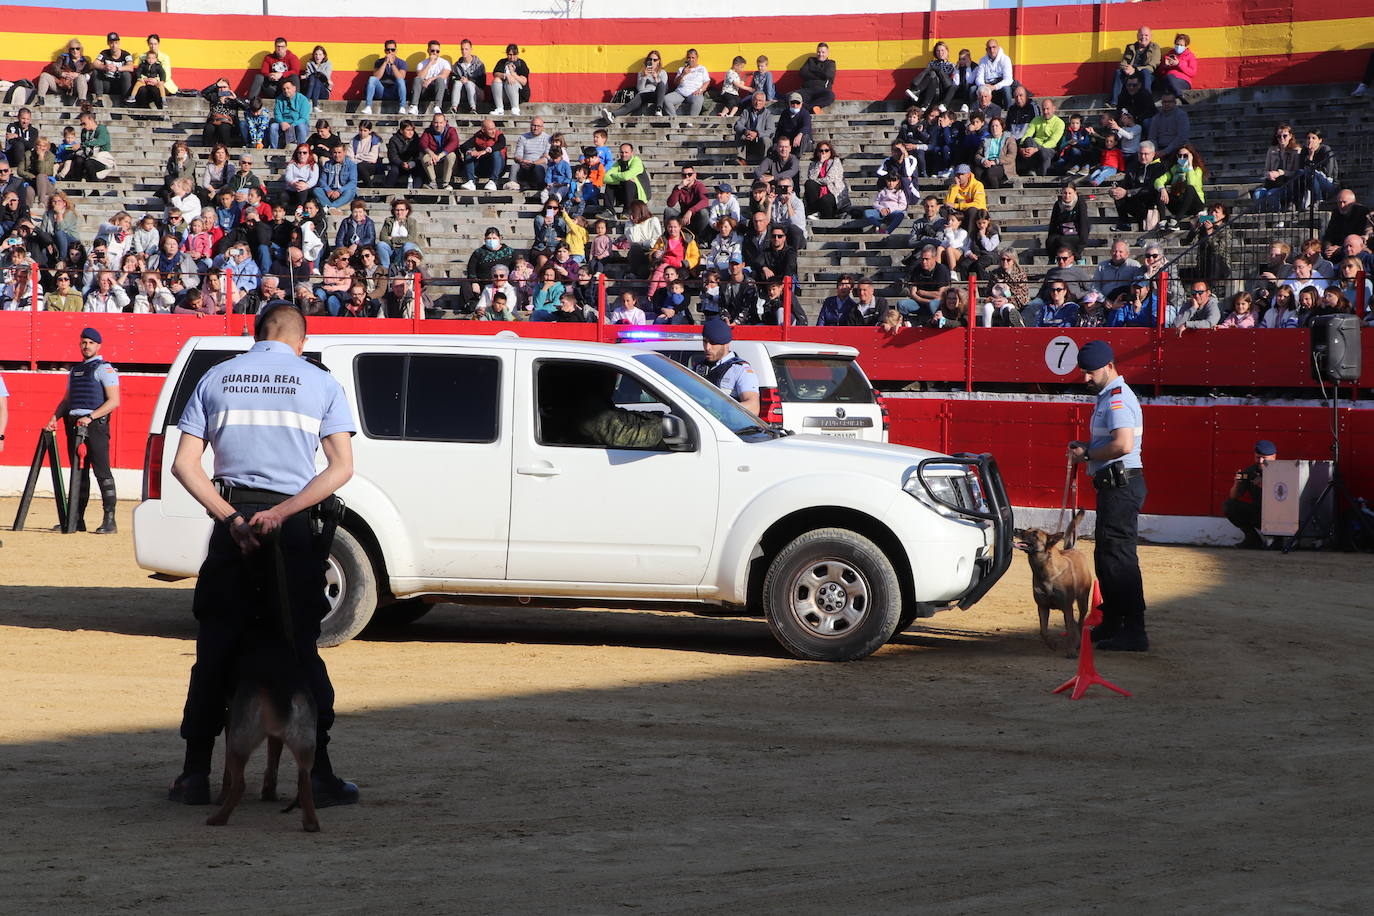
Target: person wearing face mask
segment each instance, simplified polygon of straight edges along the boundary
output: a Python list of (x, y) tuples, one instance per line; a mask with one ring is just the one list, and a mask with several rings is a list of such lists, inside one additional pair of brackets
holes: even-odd
[(1173, 47), (1166, 52), (1156, 74), (1154, 90), (1159, 96), (1169, 91), (1178, 96), (1181, 102), (1186, 105), (1182, 94), (1193, 87), (1198, 67), (1198, 60), (1190, 48), (1191, 38), (1185, 33), (1180, 33), (1175, 36)]
[(1155, 180), (1154, 187), (1159, 193), (1159, 211), (1161, 227), (1169, 231), (1178, 231), (1181, 227), (1180, 220), (1192, 215), (1201, 214), (1205, 207), (1205, 198), (1203, 188), (1204, 164), (1200, 156), (1192, 146), (1185, 146), (1180, 149), (1173, 165)]
[(473, 251), (468, 260), (465, 274), (470, 282), (470, 292), (474, 298), (481, 290), (482, 284), (490, 280), (495, 270), (500, 267), (507, 276), (513, 270), (516, 256), (515, 251), (503, 241), (500, 231), (495, 226), (486, 228), (483, 245)]
[(788, 108), (778, 118), (774, 135), (775, 144), (780, 138), (787, 138), (791, 144), (793, 151), (798, 154), (806, 153), (811, 147), (813, 126), (811, 113), (804, 107), (803, 96), (800, 92), (792, 92), (788, 98)]

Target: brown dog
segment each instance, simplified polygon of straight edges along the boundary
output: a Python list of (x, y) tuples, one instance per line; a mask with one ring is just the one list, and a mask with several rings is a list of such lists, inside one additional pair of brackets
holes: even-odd
[(239, 660), (237, 685), (229, 704), (228, 724), (225, 734), (225, 764), (220, 808), (207, 819), (207, 825), (224, 826), (246, 791), (245, 767), (253, 752), (265, 739), (268, 744), (267, 764), (261, 794), (263, 801), (274, 801), (277, 797), (278, 768), (284, 744), (292, 753), (297, 767), (298, 799), (286, 811), (300, 804), (303, 830), (316, 833), (320, 828), (313, 797), (311, 773), (316, 747), (317, 707), (301, 673), (295, 653), (277, 637), (259, 632), (249, 634), (249, 646)]
[[(1085, 512), (1081, 510), (1076, 511), (1064, 535), (1048, 533), (1040, 529), (1015, 529), (1016, 546), (1027, 553), (1033, 579), (1032, 592), (1038, 609), (1041, 635), (1047, 647), (1055, 648), (1047, 630), (1050, 612), (1054, 608), (1062, 611), (1068, 633), (1065, 656), (1076, 657), (1081, 635), (1081, 625), (1090, 610), (1093, 576), (1092, 564), (1087, 554), (1074, 549), (1077, 527)], [(1076, 602), (1078, 609), (1077, 617), (1072, 611)], [(1066, 542), (1064, 547), (1057, 546), (1062, 539)]]

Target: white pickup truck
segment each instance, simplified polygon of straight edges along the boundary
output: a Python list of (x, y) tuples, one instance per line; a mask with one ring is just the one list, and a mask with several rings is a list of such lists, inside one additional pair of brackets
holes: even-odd
[[(906, 447), (790, 433), (767, 425), (669, 357), (633, 347), (519, 338), (505, 331), (497, 336), (350, 335), (311, 337), (306, 350), (343, 384), (358, 421), (354, 477), (340, 492), (348, 507), (328, 565), (329, 612), (320, 645), (337, 645), (357, 635), (374, 617), (396, 623), (416, 619), (437, 601), (683, 609), (720, 616), (763, 616), (785, 650), (804, 659), (851, 660), (873, 652), (919, 617), (975, 603), (1011, 562), (1013, 518), (992, 456), (947, 456)], [(159, 396), (147, 444), (143, 500), (133, 516), (137, 561), (163, 577), (194, 577), (204, 557), (212, 521), (170, 474), (181, 411), (203, 372), (249, 347), (248, 338), (195, 338), (184, 345)], [(651, 443), (628, 449), (590, 439), (575, 412), (618, 409), (660, 413)], [(604, 391), (600, 398), (569, 395)]]

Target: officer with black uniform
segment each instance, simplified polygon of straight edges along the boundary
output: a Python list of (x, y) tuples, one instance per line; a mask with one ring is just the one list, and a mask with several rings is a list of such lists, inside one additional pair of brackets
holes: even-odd
[[(333, 493), (352, 477), (351, 437), (357, 430), (343, 389), (331, 375), (301, 357), (306, 336), (305, 317), (294, 307), (283, 303), (266, 309), (257, 322), (256, 343), (245, 353), (215, 366), (200, 380), (177, 425), (182, 434), (171, 472), (216, 521), (192, 605), (198, 623), (197, 650), (180, 732), (186, 743), (185, 766), (170, 788), (169, 798), (188, 804), (210, 804), (209, 775), (215, 738), (222, 729), (240, 640), (255, 619), (278, 621), (290, 640), (318, 707), (317, 746), (311, 779), (317, 807), (355, 803), (359, 796), (357, 787), (335, 776), (326, 746), (334, 716), (334, 691), (316, 644), (326, 612), (324, 563), (340, 507)], [(214, 448), (214, 482), (204, 472), (202, 458), (207, 442)], [(328, 466), (316, 474), (315, 453), (322, 446)]]
[(1107, 341), (1095, 340), (1084, 344), (1077, 359), (1088, 389), (1098, 395), (1091, 419), (1091, 441), (1069, 443), (1069, 457), (1075, 462), (1085, 462), (1097, 494), (1094, 563), (1102, 594), (1103, 623), (1091, 631), (1095, 647), (1105, 650), (1144, 652), (1148, 650), (1143, 586), (1137, 553), (1138, 517), (1147, 493), (1141, 458), (1143, 415), (1137, 397), (1115, 369), (1113, 352)]
[(82, 469), (77, 511), (77, 530), (86, 531), (84, 518), (90, 492), (90, 474), (93, 469), (100, 488), (104, 512), (102, 524), (93, 533), (102, 534), (116, 533), (117, 492), (110, 464), (110, 415), (120, 404), (119, 376), (115, 368), (99, 356), (103, 341), (100, 331), (89, 327), (82, 330), (79, 345), (84, 360), (70, 370), (67, 393), (45, 428), (55, 432), (60, 421), (65, 427), (68, 445), (68, 456), (72, 467), (77, 467), (79, 462), (77, 429), (84, 429), (88, 467)]
[(732, 351), (731, 345), (733, 338), (731, 327), (723, 318), (716, 317), (704, 322), (702, 335), (705, 360), (695, 366), (696, 372), (757, 416), (760, 410), (760, 401), (757, 377), (751, 365)]

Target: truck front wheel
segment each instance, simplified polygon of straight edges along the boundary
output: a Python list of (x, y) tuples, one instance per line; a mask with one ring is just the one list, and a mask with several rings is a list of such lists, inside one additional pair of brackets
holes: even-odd
[(329, 614), (322, 620), (317, 645), (321, 648), (337, 646), (357, 636), (370, 621), (377, 607), (378, 585), (374, 567), (364, 547), (347, 529), (340, 527), (336, 531), (326, 566), (326, 594), (330, 607)]
[(891, 562), (874, 542), (852, 531), (834, 528), (812, 530), (790, 542), (771, 562), (763, 586), (764, 613), (772, 632), (781, 645), (796, 657), (810, 660), (845, 661), (866, 657), (887, 642), (895, 632), (901, 612), (901, 588)]

